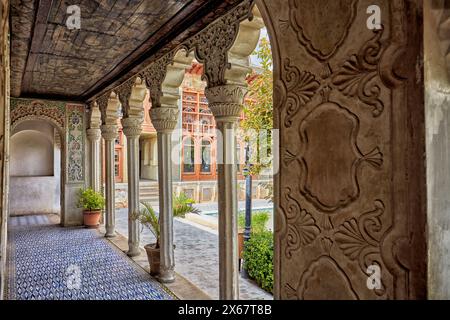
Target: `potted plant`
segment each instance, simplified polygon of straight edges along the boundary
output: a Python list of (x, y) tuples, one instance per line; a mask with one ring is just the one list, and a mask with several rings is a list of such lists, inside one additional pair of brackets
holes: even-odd
[(160, 233), (159, 218), (155, 211), (149, 202), (141, 202), (143, 208), (138, 212), (134, 214), (133, 219), (139, 221), (142, 226), (148, 228), (152, 232), (156, 239), (156, 243), (150, 244), (145, 245), (144, 248), (146, 251), (150, 267), (150, 273), (153, 277), (159, 274), (160, 266)]
[(84, 209), (83, 213), (84, 225), (89, 228), (98, 228), (102, 210), (105, 205), (105, 200), (102, 194), (97, 192), (90, 188), (85, 189), (79, 189), (79, 196), (78, 207), (82, 208)]
[[(132, 219), (137, 220), (141, 223), (142, 226), (148, 228), (153, 234), (156, 239), (155, 243), (145, 245), (144, 248), (146, 251), (150, 267), (150, 273), (153, 277), (159, 274), (160, 266), (160, 230), (159, 217), (149, 202), (141, 202), (142, 206), (141, 210), (133, 215)], [(187, 213), (199, 213), (198, 209), (192, 206), (194, 201), (186, 196), (186, 195), (182, 193), (179, 195), (173, 195), (173, 217), (180, 217), (184, 218)]]

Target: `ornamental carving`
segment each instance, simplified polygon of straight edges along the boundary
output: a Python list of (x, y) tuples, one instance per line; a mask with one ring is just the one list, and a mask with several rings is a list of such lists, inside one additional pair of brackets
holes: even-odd
[[(337, 1), (319, 0), (313, 1), (289, 0), (289, 21), (282, 21), (296, 32), (299, 41), (308, 51), (312, 55), (322, 62), (332, 57), (343, 43), (347, 36), (350, 27), (355, 19), (357, 0), (341, 0)], [(320, 12), (320, 15), (313, 13)], [(339, 15), (335, 14), (339, 11)]]
[(376, 117), (380, 116), (384, 109), (384, 105), (379, 98), (381, 92), (381, 88), (377, 84), (375, 80), (378, 78), (378, 67), (382, 52), (382, 46), (380, 41), (383, 31), (375, 31), (375, 35), (361, 49), (358, 54), (352, 55), (332, 77), (332, 82), (344, 95), (352, 97), (357, 97), (364, 103), (372, 108), (372, 114)]
[(299, 250), (303, 246), (310, 245), (317, 237), (321, 231), (317, 225), (315, 220), (310, 213), (301, 207), (297, 200), (293, 197), (291, 188), (286, 188), (285, 194), (287, 205), (286, 214), (289, 222), (287, 236), (287, 241), (286, 254), (287, 258), (291, 258), (293, 252)]
[(295, 155), (287, 150), (285, 154), (285, 164), (289, 165), (292, 161), (297, 160), (300, 167), (301, 176), (300, 181), (300, 193), (318, 209), (326, 213), (334, 213), (339, 209), (345, 207), (357, 199), (360, 193), (360, 188), (358, 180), (358, 169), (363, 163), (367, 163), (379, 169), (383, 162), (383, 156), (378, 147), (364, 154), (358, 146), (357, 141), (359, 130), (359, 119), (347, 109), (333, 102), (325, 102), (318, 106), (304, 118), (300, 125), (300, 138), (302, 145), (300, 155)]
[(286, 57), (283, 67), (283, 78), (285, 79), (287, 94), (285, 105), (286, 114), (285, 121), (285, 126), (290, 128), (293, 122), (293, 117), (298, 113), (300, 109), (306, 105), (317, 92), (320, 86), (320, 83), (313, 74), (307, 71), (300, 71), (298, 68), (291, 64), (291, 60)]
[(183, 43), (183, 47), (187, 48), (188, 52), (194, 49), (198, 61), (204, 64), (204, 73), (203, 77), (207, 82), (208, 87), (220, 86), (226, 84), (225, 75), (225, 71), (231, 67), (228, 61), (228, 52), (234, 43), (239, 31), (239, 23), (252, 17), (252, 8), (254, 4), (254, 0), (245, 0), (236, 7), (236, 8), (213, 23), (202, 31)]
[[(335, 239), (338, 246), (349, 259), (357, 261), (363, 273), (366, 273), (369, 265), (377, 265), (381, 268), (382, 266), (380, 244), (381, 239), (383, 235), (383, 228), (381, 218), (385, 210), (384, 202), (377, 200), (375, 203), (375, 209), (363, 214), (358, 218), (354, 218), (346, 221), (340, 226), (335, 234)], [(384, 288), (375, 291), (379, 295), (384, 294)]]
[(150, 92), (152, 107), (157, 108), (161, 107), (161, 98), (163, 95), (162, 89), (162, 85), (165, 79), (167, 72), (167, 66), (173, 62), (175, 51), (171, 51), (158, 60), (154, 62), (138, 76), (145, 80), (145, 82)]
[(245, 96), (247, 92), (247, 88), (239, 85), (225, 85), (221, 86), (207, 88), (205, 90), (205, 96), (207, 97), (209, 104), (209, 108), (217, 120), (219, 118), (230, 117), (239, 117), (241, 113), (242, 109), (242, 105)]
[(102, 125), (101, 128), (101, 134), (103, 138), (107, 141), (115, 140), (117, 138), (118, 134), (118, 126), (116, 125)]
[(121, 121), (123, 127), (123, 131), (127, 138), (134, 137), (139, 137), (142, 131), (142, 124), (144, 119), (143, 118), (133, 117), (129, 117), (127, 118), (123, 118)]
[(66, 114), (65, 109), (65, 105), (61, 103), (50, 102), (34, 101), (15, 99), (11, 99), (11, 126), (14, 126), (19, 120), (37, 118), (44, 118), (54, 123), (62, 131), (65, 127), (65, 118)]
[(67, 171), (68, 183), (84, 182), (84, 152), (85, 148), (84, 127), (84, 105), (67, 105), (67, 115), (68, 133), (67, 156), (68, 158)]
[(129, 102), (132, 92), (133, 86), (135, 85), (136, 77), (132, 77), (132, 78), (128, 80), (117, 88), (115, 91), (117, 93), (120, 103), (121, 103), (124, 117), (128, 117), (129, 107)]
[(165, 107), (161, 107), (157, 108), (152, 107), (150, 110), (150, 115), (153, 125), (157, 132), (170, 132), (174, 130), (177, 124), (178, 120), (179, 112), (178, 108)]

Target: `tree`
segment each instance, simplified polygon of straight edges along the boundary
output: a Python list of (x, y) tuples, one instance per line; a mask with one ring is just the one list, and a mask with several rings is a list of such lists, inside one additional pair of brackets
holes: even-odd
[[(257, 144), (252, 146), (252, 156), (250, 162), (253, 165), (249, 168), (249, 174), (254, 175), (258, 175), (264, 169), (271, 165), (267, 158), (271, 155), (271, 131), (273, 128), (273, 87), (272, 54), (269, 40), (265, 36), (259, 41), (259, 46), (255, 52), (261, 64), (261, 69), (253, 72), (249, 79), (250, 79), (248, 96), (244, 104), (244, 118), (240, 124), (243, 133), (243, 137), (246, 142), (254, 142)], [(259, 133), (263, 131), (267, 133), (267, 157), (261, 154), (261, 137)]]

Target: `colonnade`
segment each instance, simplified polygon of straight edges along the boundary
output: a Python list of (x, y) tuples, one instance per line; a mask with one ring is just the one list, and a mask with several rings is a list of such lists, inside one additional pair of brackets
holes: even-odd
[(177, 124), (180, 114), (178, 106), (180, 97), (180, 88), (186, 70), (195, 58), (204, 65), (204, 78), (208, 84), (205, 93), (222, 138), (218, 145), (219, 229), (219, 247), (220, 299), (239, 299), (239, 282), (237, 236), (237, 221), (238, 211), (235, 134), (247, 88), (246, 76), (251, 72), (250, 57), (257, 45), (263, 23), (259, 11), (251, 0), (244, 2), (175, 49), (164, 55), (116, 88), (106, 92), (91, 101), (87, 134), (91, 156), (89, 160), (90, 184), (96, 190), (100, 190), (100, 153), (101, 137), (105, 142), (105, 161), (106, 165), (105, 182), (106, 212), (105, 216), (106, 236), (111, 237), (115, 236), (114, 144), (118, 134), (118, 120), (122, 123), (127, 142), (129, 232), (128, 237), (128, 256), (139, 255), (139, 227), (132, 217), (133, 213), (139, 209), (139, 137), (142, 130), (144, 103), (146, 89), (150, 90), (151, 104), (150, 117), (157, 132), (158, 150), (158, 165), (161, 262), (159, 280), (166, 283), (175, 281), (175, 265), (173, 239), (172, 189), (172, 156), (171, 135)]

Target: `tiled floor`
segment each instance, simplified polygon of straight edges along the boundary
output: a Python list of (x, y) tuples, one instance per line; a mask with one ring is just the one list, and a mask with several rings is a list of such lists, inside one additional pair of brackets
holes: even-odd
[(46, 215), (36, 216), (12, 217), (9, 221), (9, 277), (6, 295), (7, 299), (32, 300), (36, 299), (93, 300), (152, 300), (171, 299), (175, 298), (168, 290), (151, 277), (95, 230), (80, 228), (62, 228), (52, 223)]

